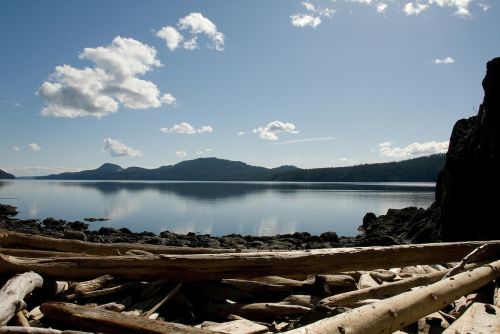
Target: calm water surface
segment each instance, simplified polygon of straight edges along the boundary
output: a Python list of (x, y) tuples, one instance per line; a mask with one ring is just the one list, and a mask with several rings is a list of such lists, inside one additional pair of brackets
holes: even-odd
[(339, 235), (354, 236), (365, 212), (373, 212), (378, 215), (386, 213), (389, 208), (401, 208), (409, 206), (428, 207), (434, 199), (434, 183), (279, 183), (257, 182), (139, 182), (14, 180), (0, 183), (0, 203), (15, 205), (20, 212), (19, 218), (40, 218), (53, 217), (69, 220), (81, 220), (86, 217), (109, 218), (111, 221), (91, 223), (91, 228), (97, 229), (103, 226), (119, 228), (126, 227), (133, 231), (151, 231), (157, 233), (167, 230), (179, 233), (195, 232), (219, 236), (232, 233), (259, 235), (271, 235), (306, 231), (316, 235), (326, 231), (336, 231)]

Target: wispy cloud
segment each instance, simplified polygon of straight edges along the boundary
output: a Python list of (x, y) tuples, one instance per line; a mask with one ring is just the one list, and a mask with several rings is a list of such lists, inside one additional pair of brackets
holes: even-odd
[(130, 147), (123, 143), (119, 140), (110, 138), (107, 138), (103, 140), (104, 144), (104, 148), (103, 149), (108, 152), (111, 156), (116, 157), (121, 157), (125, 156), (130, 157), (139, 157), (143, 155), (140, 150), (137, 150)]
[(393, 142), (386, 142), (379, 144), (379, 152), (382, 157), (393, 158), (410, 158), (427, 155), (439, 153), (446, 153), (448, 149), (449, 141), (438, 142), (434, 141), (429, 142), (421, 143), (416, 142), (409, 145), (405, 147), (393, 147)]
[(335, 12), (335, 10), (328, 8), (322, 8), (316, 5), (309, 1), (305, 1), (301, 3), (307, 12), (308, 13), (301, 13), (295, 14), (290, 16), (290, 20), (292, 25), (298, 28), (302, 28), (309, 27), (315, 28), (322, 23), (321, 17), (331, 17)]
[(163, 133), (185, 134), (191, 134), (189, 135), (207, 133), (211, 133), (214, 131), (213, 130), (212, 126), (208, 125), (202, 126), (201, 127), (197, 129), (195, 128), (190, 124), (186, 122), (182, 122), (178, 124), (174, 124), (171, 128), (162, 128), (159, 130)]
[(43, 149), (36, 143), (32, 143), (28, 145), (29, 149), (32, 151), (39, 151)]
[(186, 151), (184, 150), (178, 150), (180, 151), (176, 151), (175, 154), (179, 157), (183, 158), (187, 156), (188, 155)]
[(329, 141), (334, 140), (334, 137), (317, 137), (313, 138), (306, 138), (294, 140), (284, 141), (280, 142), (272, 143), (272, 145), (283, 145), (299, 143), (310, 142), (314, 142)]
[(430, 6), (427, 4), (423, 4), (419, 2), (415, 2), (417, 3), (408, 3), (404, 6), (403, 10), (408, 16), (413, 15), (418, 15), (427, 9)]
[(451, 64), (455, 63), (455, 61), (454, 59), (450, 57), (447, 57), (443, 59), (438, 59), (438, 58), (433, 61), (433, 63), (438, 65), (442, 64), (446, 65), (447, 64)]

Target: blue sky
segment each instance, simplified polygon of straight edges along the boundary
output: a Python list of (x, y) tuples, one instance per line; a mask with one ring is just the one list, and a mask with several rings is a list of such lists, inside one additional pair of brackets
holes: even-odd
[(264, 1), (53, 1), (12, 1), (0, 1), (0, 114), (0, 168), (20, 176), (94, 168), (105, 162), (154, 168), (188, 159), (212, 156), (270, 167), (288, 164), (309, 168), (398, 160), (445, 151), (454, 121), (475, 114), (483, 95), (481, 84), (487, 60), (500, 55), (500, 15), (497, 1), (488, 0), (410, 0)]

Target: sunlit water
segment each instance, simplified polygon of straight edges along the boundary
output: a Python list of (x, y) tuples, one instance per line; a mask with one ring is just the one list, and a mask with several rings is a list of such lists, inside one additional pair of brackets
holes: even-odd
[(278, 183), (256, 182), (127, 182), (14, 180), (0, 183), (0, 203), (15, 205), (20, 212), (19, 218), (40, 218), (53, 217), (68, 220), (82, 220), (86, 217), (106, 218), (110, 221), (91, 223), (91, 228), (96, 229), (105, 226), (118, 228), (125, 227), (133, 231), (151, 231), (156, 233), (167, 230), (179, 233), (195, 232), (217, 236), (233, 233), (257, 235), (272, 235), (306, 231), (312, 234), (319, 234), (326, 231), (335, 231), (340, 235), (351, 236), (355, 235), (365, 213), (372, 212), (378, 215), (386, 213), (389, 208), (401, 208), (409, 206), (428, 207), (434, 199), (434, 183)]

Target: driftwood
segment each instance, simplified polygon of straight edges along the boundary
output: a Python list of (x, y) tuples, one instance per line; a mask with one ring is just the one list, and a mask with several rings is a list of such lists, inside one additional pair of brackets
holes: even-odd
[(0, 290), (0, 326), (5, 325), (16, 313), (25, 308), (26, 305), (23, 299), (36, 288), (42, 287), (43, 281), (41, 276), (33, 272), (27, 272), (16, 276), (9, 280)]
[(446, 275), (447, 271), (443, 271), (409, 278), (407, 279), (381, 285), (371, 288), (367, 288), (348, 292), (332, 296), (322, 299), (319, 303), (320, 305), (329, 306), (344, 306), (366, 299), (380, 299), (390, 297), (401, 293), (415, 287), (431, 284), (436, 282)]
[(500, 307), (500, 280), (498, 279), (496, 280), (495, 281), (494, 293), (493, 298), (493, 304), (498, 307)]
[[(25, 249), (3, 248), (0, 247), (0, 254), (10, 255), (14, 256), (23, 257), (35, 258), (54, 257), (72, 257), (85, 256), (88, 255), (84, 253), (64, 252), (55, 251), (41, 250)], [(1, 238), (1, 231), (0, 236)]]
[(5, 326), (0, 328), (0, 334), (90, 334), (92, 333), (77, 331), (69, 331), (71, 330), (64, 331), (48, 328), (28, 328), (20, 326)]
[(155, 312), (165, 303), (169, 300), (178, 292), (182, 285), (182, 283), (178, 283), (165, 297), (148, 311), (141, 315), (143, 317), (148, 318)]
[(104, 275), (99, 277), (92, 280), (77, 283), (74, 287), (75, 294), (78, 295), (89, 292), (101, 289), (108, 283), (114, 279), (111, 275)]
[(312, 273), (327, 274), (342, 271), (366, 269), (375, 269), (392, 265), (405, 265), (447, 262), (458, 260), (478, 246), (486, 243), (490, 245), (483, 254), (485, 258), (497, 255), (500, 250), (500, 241), (474, 242), (404, 245), (381, 247), (368, 247), (312, 250), (306, 251), (215, 254), (137, 256), (97, 256), (61, 258), (22, 258), (0, 254), (0, 273), (22, 272), (30, 269), (44, 276), (64, 278), (83, 278), (100, 276), (106, 274), (134, 279), (147, 279), (167, 278), (180, 281), (215, 280), (227, 278), (243, 278), (276, 275), (282, 276)]
[(78, 294), (67, 295), (66, 298), (68, 300), (73, 300), (77, 298), (89, 298), (101, 296), (110, 295), (121, 292), (133, 289), (139, 286), (141, 284), (136, 282), (132, 282), (130, 283), (126, 283), (114, 287), (97, 290), (86, 292), (82, 292)]
[(291, 334), (305, 333), (310, 334), (319, 333), (323, 334), (334, 333), (347, 333), (351, 334), (366, 333), (392, 333), (408, 325), (429, 314), (439, 310), (459, 297), (483, 286), (500, 276), (500, 261), (495, 261), (488, 265), (465, 272), (422, 288), (411, 291), (365, 306), (347, 312), (331, 318), (324, 319), (289, 332)]
[(200, 308), (201, 313), (214, 318), (221, 319), (225, 319), (231, 314), (254, 320), (267, 320), (271, 319), (302, 315), (310, 311), (311, 309), (307, 307), (296, 305), (291, 305), (279, 303), (254, 303), (252, 304), (213, 304), (205, 305)]
[(211, 324), (207, 326), (203, 326), (202, 328), (213, 331), (230, 334), (236, 334), (234, 333), (243, 334), (259, 334), (268, 332), (268, 327), (247, 320), (239, 319), (240, 320), (235, 320), (228, 322)]
[(30, 327), (29, 323), (24, 313), (22, 313), (26, 311), (25, 310), (21, 310), (15, 314), (14, 318), (16, 325), (18, 325), (24, 327)]
[(484, 251), (487, 246), (486, 244), (482, 245), (475, 249), (470, 253), (465, 256), (459, 263), (449, 270), (449, 272), (442, 278), (445, 279), (454, 275), (459, 272), (463, 270), (465, 266), (466, 265), (475, 258), (479, 257), (480, 254)]
[(55, 302), (51, 303), (46, 303), (41, 306), (42, 312), (49, 318), (72, 326), (76, 326), (90, 330), (114, 334), (133, 334), (137, 333), (152, 334), (161, 334), (165, 333), (178, 334), (214, 334), (215, 332), (199, 329), (189, 326), (157, 320), (152, 320), (94, 308), (90, 308), (66, 303)]
[(467, 309), (468, 310), (441, 334), (471, 333), (488, 333), (495, 334), (500, 333), (500, 308), (491, 305), (480, 303), (475, 303)]
[(65, 252), (82, 253), (97, 255), (117, 255), (124, 254), (129, 251), (139, 250), (155, 254), (210, 254), (235, 252), (235, 250), (227, 249), (198, 248), (184, 247), (166, 246), (145, 244), (129, 243), (111, 243), (107, 244), (99, 243), (95, 243), (77, 240), (59, 239), (48, 237), (8, 231), (0, 231), (0, 247), (14, 247), (18, 246), (25, 248)]

